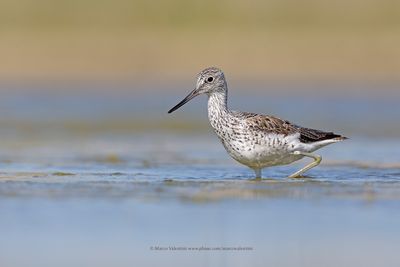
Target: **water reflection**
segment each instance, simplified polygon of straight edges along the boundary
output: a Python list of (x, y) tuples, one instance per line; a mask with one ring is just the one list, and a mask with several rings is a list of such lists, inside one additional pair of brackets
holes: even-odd
[[(246, 172), (235, 167), (227, 174), (223, 169), (214, 167), (204, 168), (197, 168), (196, 172), (208, 174), (207, 178), (197, 177), (188, 178), (193, 171), (188, 168), (184, 169), (177, 167), (181, 177), (174, 175), (174, 167), (163, 169), (143, 169), (138, 172), (126, 173), (122, 172), (100, 173), (41, 172), (31, 173), (1, 173), (0, 178), (0, 198), (38, 197), (51, 198), (113, 198), (160, 201), (170, 200), (181, 201), (187, 201), (195, 203), (223, 201), (237, 199), (249, 200), (266, 199), (324, 199), (362, 201), (398, 201), (400, 197), (400, 178), (398, 169), (358, 169), (350, 167), (323, 167), (313, 173), (313, 177), (299, 179), (279, 178), (266, 178), (262, 180), (251, 180)], [(271, 172), (271, 175), (282, 176), (281, 172)], [(215, 177), (219, 173), (224, 173), (223, 177)], [(236, 171), (236, 176), (230, 176)]]

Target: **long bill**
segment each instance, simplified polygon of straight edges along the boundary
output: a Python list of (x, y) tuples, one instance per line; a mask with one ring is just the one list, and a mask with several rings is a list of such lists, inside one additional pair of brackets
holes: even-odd
[(168, 113), (171, 113), (179, 108), (185, 104), (198, 95), (199, 95), (198, 91), (196, 89), (194, 90), (187, 95), (184, 99), (175, 106), (168, 111)]

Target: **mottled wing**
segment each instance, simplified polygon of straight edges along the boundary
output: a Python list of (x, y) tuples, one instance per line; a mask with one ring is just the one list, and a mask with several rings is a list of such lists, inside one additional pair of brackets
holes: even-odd
[(235, 115), (245, 119), (247, 124), (250, 129), (271, 133), (287, 135), (298, 133), (300, 134), (299, 140), (303, 143), (311, 143), (325, 140), (334, 139), (343, 140), (347, 138), (332, 132), (326, 132), (309, 128), (300, 127), (285, 120), (272, 116), (256, 114), (257, 113), (237, 112)]
[(264, 132), (280, 134), (287, 135), (299, 132), (300, 127), (293, 124), (288, 121), (272, 116), (256, 114), (257, 113), (240, 112), (237, 111), (235, 115), (243, 119), (246, 119), (246, 123), (250, 129)]

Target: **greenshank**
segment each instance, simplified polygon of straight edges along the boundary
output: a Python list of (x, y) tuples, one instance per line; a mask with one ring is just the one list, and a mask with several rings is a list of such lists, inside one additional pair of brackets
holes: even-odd
[(313, 152), (327, 145), (345, 140), (346, 137), (333, 133), (299, 126), (288, 121), (273, 116), (244, 112), (230, 110), (227, 105), (227, 97), (228, 89), (226, 80), (223, 72), (219, 68), (211, 67), (205, 69), (198, 74), (196, 88), (180, 102), (167, 112), (170, 113), (176, 110), (195, 97), (202, 94), (208, 94), (208, 114), (209, 122), (228, 153), (231, 157), (240, 163), (254, 170), (256, 178), (261, 178), (262, 174), (262, 169), (266, 167), (290, 164), (305, 157), (313, 158), (312, 162), (288, 177), (292, 178), (302, 177), (303, 173), (320, 164), (322, 157), (313, 153)]

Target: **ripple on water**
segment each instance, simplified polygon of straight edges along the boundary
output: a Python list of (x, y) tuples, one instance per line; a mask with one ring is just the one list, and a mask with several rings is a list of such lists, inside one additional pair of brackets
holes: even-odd
[(251, 179), (252, 172), (244, 168), (235, 167), (198, 166), (193, 169), (189, 167), (173, 166), (160, 167), (152, 169), (145, 168), (128, 172), (117, 172), (112, 170), (108, 172), (69, 171), (35, 172), (4, 172), (0, 174), (0, 198), (8, 197), (83, 198), (127, 198), (131, 199), (160, 201), (166, 199), (198, 202), (219, 201), (233, 199), (258, 199), (262, 198), (299, 199), (346, 199), (367, 201), (390, 200), (400, 200), (400, 173), (398, 169), (382, 168), (377, 169), (369, 168), (357, 168), (347, 165), (343, 166), (322, 166), (310, 172), (310, 176), (298, 179), (285, 178), (285, 175), (297, 167), (283, 167), (266, 170), (264, 179), (260, 180)]

